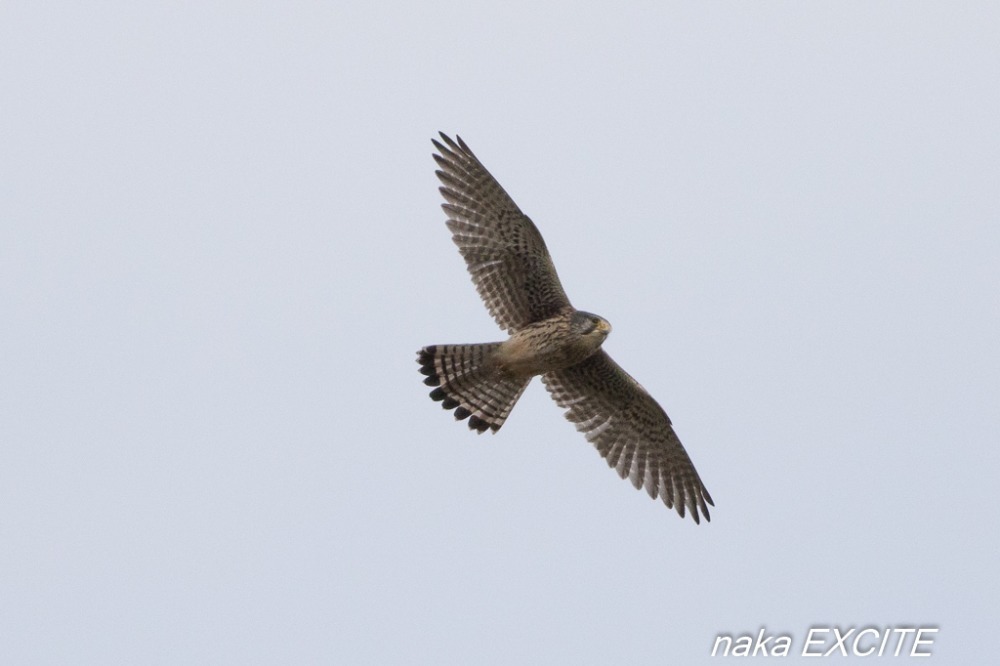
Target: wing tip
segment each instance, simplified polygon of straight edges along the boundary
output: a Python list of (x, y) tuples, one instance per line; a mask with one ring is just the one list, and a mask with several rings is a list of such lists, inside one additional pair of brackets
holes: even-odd
[(474, 154), (459, 134), (455, 134), (455, 138), (453, 139), (442, 131), (437, 132), (444, 145), (435, 138), (430, 139), (434, 146), (443, 154), (454, 158), (456, 153), (460, 153), (469, 158), (476, 159)]

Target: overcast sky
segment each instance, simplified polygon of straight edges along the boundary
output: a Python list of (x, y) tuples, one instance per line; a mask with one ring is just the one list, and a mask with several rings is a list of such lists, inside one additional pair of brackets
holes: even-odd
[[(1000, 600), (1000, 305), (1000, 11), (994, 3), (846, 2), (468, 3), (2, 3), (0, 19), (0, 662), (7, 664), (706, 664), (718, 634), (788, 634), (798, 655), (810, 627), (938, 627), (931, 650), (939, 663), (976, 663), (995, 653)], [(498, 434), (477, 436), (428, 398), (414, 355), (423, 344), (500, 340), (444, 225), (429, 141), (440, 130), (461, 135), (542, 231), (574, 306), (603, 315), (615, 327), (604, 348), (663, 404), (714, 499), (712, 522), (695, 526), (619, 479), (535, 381)]]

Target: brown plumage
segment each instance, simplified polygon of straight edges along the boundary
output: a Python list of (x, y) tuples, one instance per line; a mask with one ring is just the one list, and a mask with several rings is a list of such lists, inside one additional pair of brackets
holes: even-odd
[(511, 335), (506, 341), (480, 344), (431, 345), (417, 353), (425, 384), (435, 387), (430, 395), (479, 433), (499, 430), (533, 376), (539, 375), (555, 401), (619, 475), (684, 516), (688, 510), (697, 524), (702, 516), (709, 520), (710, 496), (673, 429), (668, 415), (645, 390), (600, 348), (612, 328), (603, 318), (573, 308), (563, 289), (541, 234), (460, 138), (455, 141), (441, 133), (441, 142), (434, 140), (447, 224), (483, 301), (498, 324)]

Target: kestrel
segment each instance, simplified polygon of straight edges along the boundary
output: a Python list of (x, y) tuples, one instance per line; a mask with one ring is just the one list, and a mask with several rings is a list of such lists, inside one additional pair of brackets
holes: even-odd
[(687, 510), (698, 524), (702, 515), (710, 521), (709, 506), (713, 501), (673, 429), (668, 415), (640, 384), (615, 363), (601, 347), (612, 327), (600, 316), (574, 309), (564, 291), (549, 253), (539, 231), (459, 137), (455, 141), (442, 133), (441, 142), (432, 140), (439, 154), (435, 154), (448, 226), (481, 297), (493, 318), (511, 337), (500, 343), (427, 345), (417, 355), (427, 385), (436, 387), (429, 395), (478, 432), (499, 430), (532, 378), (539, 375), (553, 399), (619, 475), (684, 516)]

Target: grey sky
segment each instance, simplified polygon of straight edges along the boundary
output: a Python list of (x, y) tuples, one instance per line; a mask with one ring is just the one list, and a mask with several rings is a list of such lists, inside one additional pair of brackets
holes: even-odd
[[(57, 3), (0, 6), (0, 594), (0, 662), (44, 664), (706, 663), (716, 634), (791, 633), (797, 654), (810, 626), (940, 626), (932, 651), (941, 663), (974, 663), (993, 653), (1000, 594), (997, 486), (1000, 432), (1000, 124), (1000, 12), (994, 3), (508, 3), (490, 8), (464, 2), (342, 7), (341, 3)], [(476, 436), (428, 399), (414, 357), (422, 344), (500, 340), (444, 227), (429, 139), (439, 130), (460, 134), (543, 232), (573, 305), (605, 316), (615, 327), (605, 346), (666, 408), (716, 503), (711, 523), (694, 526), (618, 479), (535, 381), (498, 435)]]

